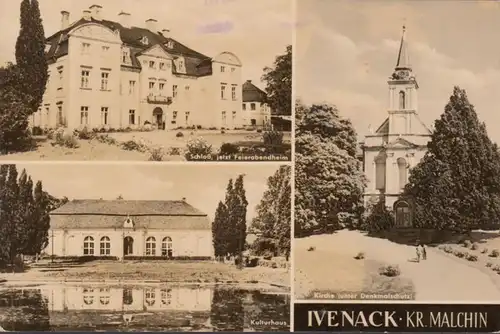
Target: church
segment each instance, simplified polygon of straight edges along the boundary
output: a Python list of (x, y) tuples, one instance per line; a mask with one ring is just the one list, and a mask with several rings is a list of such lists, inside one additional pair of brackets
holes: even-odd
[(395, 68), (388, 81), (388, 104), (387, 117), (374, 133), (367, 135), (361, 144), (363, 160), (363, 168), (368, 181), (365, 193), (365, 204), (378, 200), (382, 196), (385, 200), (386, 206), (394, 210), (397, 224), (408, 225), (410, 221), (411, 204), (407, 201), (398, 199), (404, 187), (408, 183), (409, 170), (416, 165), (424, 157), (431, 134), (431, 130), (420, 120), (418, 113), (418, 83), (409, 60), (408, 46), (405, 34), (404, 26)]
[(149, 200), (90, 200), (74, 200), (67, 203), (50, 213), (49, 243), (44, 252), (46, 255), (60, 257), (110, 257), (118, 259), (145, 257), (172, 259), (213, 259), (212, 235), (210, 220), (207, 215), (187, 203), (185, 199), (173, 201)]

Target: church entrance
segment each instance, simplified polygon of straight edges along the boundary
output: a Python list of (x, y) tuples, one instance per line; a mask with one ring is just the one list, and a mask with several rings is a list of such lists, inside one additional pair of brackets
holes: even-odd
[(395, 220), (395, 224), (396, 228), (405, 228), (412, 227), (412, 215), (411, 208), (408, 202), (404, 200), (399, 200), (394, 203)]
[(162, 108), (158, 107), (156, 107), (153, 111), (153, 116), (158, 129), (165, 129), (165, 124), (163, 120), (163, 112)]
[(126, 237), (125, 237), (123, 242), (124, 242), (123, 246), (124, 252), (124, 256), (133, 255), (133, 245), (134, 241), (132, 237), (128, 236)]

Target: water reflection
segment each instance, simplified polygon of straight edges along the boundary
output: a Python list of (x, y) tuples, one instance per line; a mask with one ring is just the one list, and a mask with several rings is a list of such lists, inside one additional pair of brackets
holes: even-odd
[(58, 286), (11, 290), (0, 290), (0, 326), (9, 331), (23, 331), (46, 330), (57, 331), (83, 330), (150, 331), (192, 331), (197, 330), (212, 331), (289, 331), (289, 296), (263, 293), (255, 291), (217, 287), (123, 287), (101, 286)]

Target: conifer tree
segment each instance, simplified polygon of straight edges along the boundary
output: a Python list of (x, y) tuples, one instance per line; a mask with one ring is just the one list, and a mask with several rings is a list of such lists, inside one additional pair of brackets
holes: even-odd
[(421, 227), (464, 232), (474, 228), (478, 228), (485, 224), (498, 223), (500, 216), (500, 157), (497, 146), (491, 142), (487, 134), (485, 125), (480, 122), (473, 106), (469, 101), (464, 90), (455, 87), (449, 102), (440, 118), (435, 123), (435, 129), (428, 144), (428, 151), (420, 163), (411, 170), (408, 184), (405, 188), (405, 195), (412, 196), (415, 202), (415, 222), (417, 226)]
[(246, 219), (248, 203), (246, 197), (246, 192), (244, 188), (244, 175), (239, 175), (236, 180), (234, 184), (233, 196), (235, 205), (234, 206), (233, 215), (231, 218), (235, 227), (236, 231), (236, 236), (233, 247), (234, 254), (240, 254), (244, 249), (247, 233)]
[(212, 225), (212, 240), (214, 248), (214, 253), (216, 258), (220, 259), (224, 257), (228, 254), (229, 246), (229, 240), (227, 235), (227, 226), (228, 220), (227, 213), (227, 209), (224, 203), (220, 201), (216, 210), (213, 224)]
[(49, 237), (48, 233), (50, 228), (50, 218), (49, 213), (51, 209), (50, 195), (43, 190), (42, 181), (37, 181), (34, 192), (34, 202), (33, 235), (34, 235), (32, 243), (33, 247), (30, 254), (35, 255), (39, 254), (47, 247), (48, 243)]

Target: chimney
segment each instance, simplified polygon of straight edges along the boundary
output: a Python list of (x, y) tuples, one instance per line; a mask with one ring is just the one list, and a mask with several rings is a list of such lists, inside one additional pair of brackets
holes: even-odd
[(186, 202), (186, 197), (183, 197), (182, 200), (184, 202)]
[(71, 14), (67, 11), (61, 11), (61, 30), (63, 30), (69, 27), (69, 14)]
[(130, 19), (131, 15), (128, 13), (121, 11), (118, 15), (119, 20), (118, 20), (121, 25), (126, 28), (130, 28)]
[(83, 19), (87, 20), (88, 22), (91, 18), (91, 11), (89, 10), (84, 10), (83, 13)]
[(170, 38), (170, 30), (166, 29), (162, 29), (161, 34), (162, 32), (162, 36), (164, 36), (166, 38)]
[(89, 8), (91, 12), (91, 17), (96, 20), (100, 21), (101, 19), (101, 14), (102, 6), (96, 4), (89, 7)]
[(247, 83), (252, 83), (252, 80), (246, 80)]
[(150, 19), (146, 20), (146, 28), (150, 31), (154, 33), (157, 33), (157, 20), (155, 19)]

